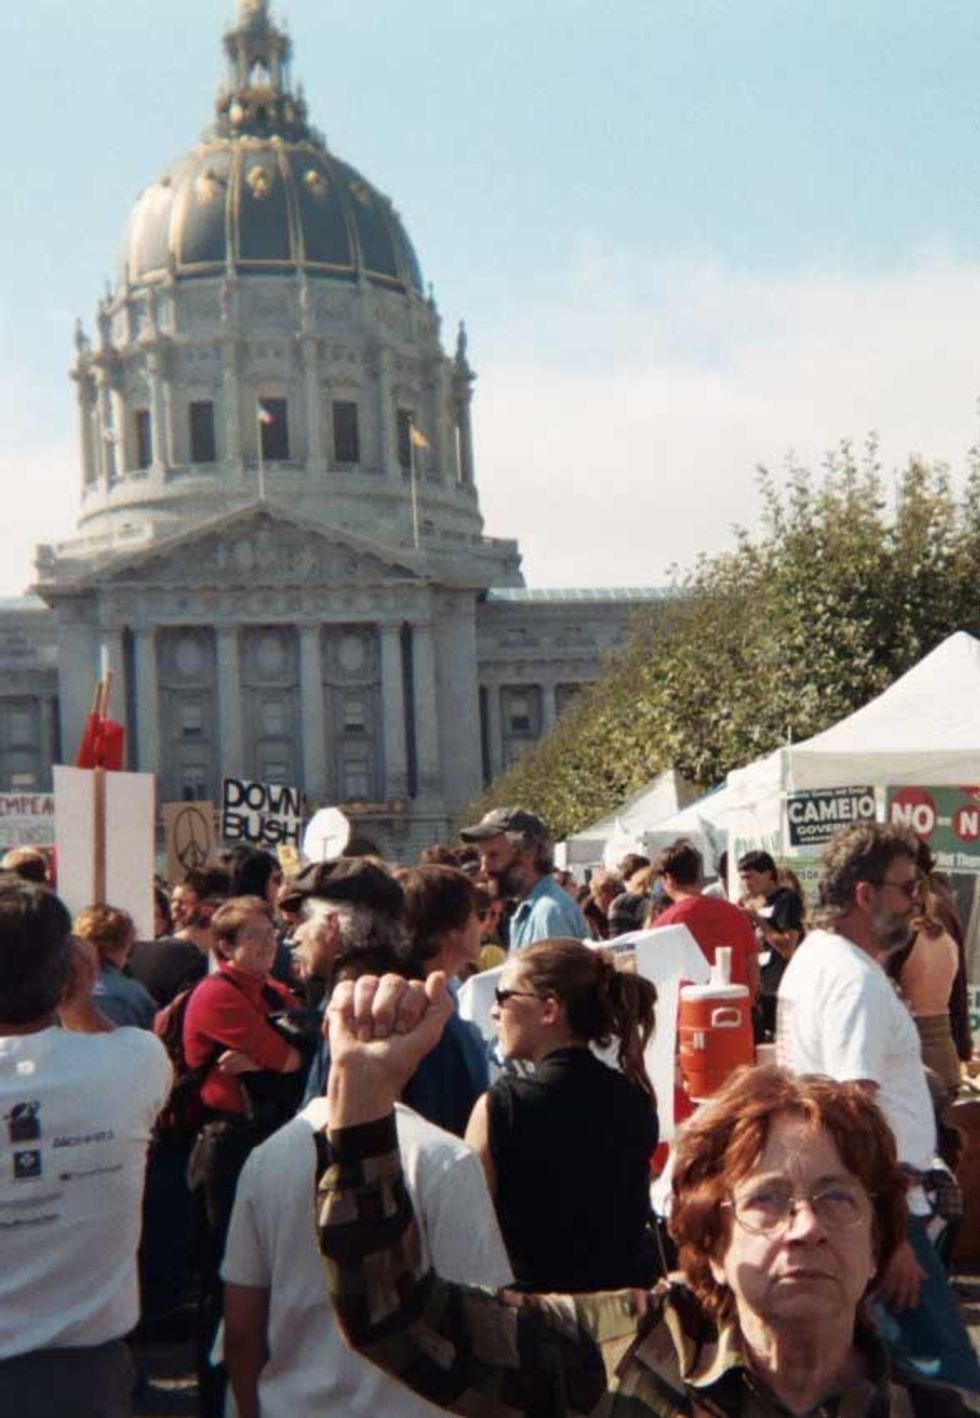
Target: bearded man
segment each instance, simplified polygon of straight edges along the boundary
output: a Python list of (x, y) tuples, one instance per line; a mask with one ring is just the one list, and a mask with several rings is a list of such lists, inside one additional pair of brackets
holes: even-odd
[(926, 1366), (929, 1373), (968, 1389), (980, 1390), (980, 1371), (943, 1268), (926, 1232), (931, 1209), (921, 1182), (933, 1165), (936, 1143), (935, 1119), (914, 1022), (883, 968), (882, 961), (910, 940), (919, 897), (916, 838), (901, 829), (866, 823), (838, 833), (828, 845), (820, 868), (820, 927), (808, 934), (792, 956), (778, 988), (777, 1057), (780, 1064), (798, 1074), (820, 1074), (861, 1084), (877, 1100), (895, 1136), (899, 1161), (908, 1176), (909, 1238), (898, 1248), (875, 1295), (895, 1323), (883, 1325), (903, 1357)]

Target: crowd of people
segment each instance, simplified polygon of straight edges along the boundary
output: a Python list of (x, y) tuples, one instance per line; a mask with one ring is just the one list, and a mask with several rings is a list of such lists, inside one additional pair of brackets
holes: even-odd
[[(557, 870), (548, 826), (525, 808), (499, 808), (410, 866), (385, 862), (369, 842), (286, 875), (271, 853), (240, 847), (155, 893), (155, 938), (140, 941), (126, 911), (95, 903), (70, 920), (41, 852), (9, 852), (0, 869), (0, 1090), (5, 1128), (0, 1186), (0, 1411), (24, 1418), (123, 1418), (139, 1382), (129, 1338), (192, 1312), (201, 1418), (454, 1412), (504, 1416), (830, 1413), (897, 1418), (980, 1412), (980, 1373), (936, 1238), (956, 1222), (955, 1137), (946, 1112), (970, 1053), (963, 940), (951, 894), (919, 841), (895, 829), (866, 824), (840, 833), (823, 854), (818, 907), (806, 904), (798, 881), (763, 850), (739, 858), (730, 900), (726, 862), (710, 883), (695, 845), (679, 839), (651, 860), (636, 853), (581, 884)], [(658, 992), (613, 940), (665, 925), (685, 926), (710, 963), (722, 945), (752, 1004), (756, 1041), (775, 1045), (777, 1063), (741, 1070), (680, 1129), (667, 1160), (670, 1202), (661, 1216), (651, 1210), (650, 1177), (663, 1163), (657, 1101), (646, 1063)], [(459, 985), (485, 970), (497, 1040), (492, 1049), (459, 1009)]]

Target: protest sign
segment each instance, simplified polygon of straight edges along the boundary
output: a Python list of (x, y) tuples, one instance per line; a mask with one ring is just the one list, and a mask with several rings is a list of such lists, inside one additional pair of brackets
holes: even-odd
[(214, 805), (210, 802), (192, 801), (164, 805), (162, 812), (166, 847), (167, 879), (173, 884), (183, 880), (188, 871), (202, 868), (212, 855), (216, 841)]
[(872, 786), (818, 789), (788, 794), (786, 807), (789, 847), (804, 847), (828, 842), (840, 829), (862, 822), (874, 822), (876, 815), (875, 795)]
[(152, 939), (155, 814), (155, 775), (72, 768), (58, 765), (53, 769), (55, 792), (55, 841), (58, 865), (58, 892), (73, 914), (92, 904), (108, 904), (127, 911), (133, 917), (139, 937)]
[(303, 823), (302, 794), (298, 788), (228, 777), (224, 779), (222, 797), (221, 836), (226, 843), (242, 843), (261, 848), (274, 848), (284, 844), (300, 849)]
[(0, 851), (20, 846), (53, 847), (55, 836), (54, 795), (43, 793), (0, 793)]
[(949, 872), (966, 873), (980, 873), (980, 785), (955, 787), (947, 786), (911, 786), (886, 789), (886, 819), (890, 824), (911, 830), (927, 843), (939, 869)]

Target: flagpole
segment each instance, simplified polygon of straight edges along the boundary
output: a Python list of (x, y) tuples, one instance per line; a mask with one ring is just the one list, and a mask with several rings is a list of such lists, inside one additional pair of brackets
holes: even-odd
[(258, 461), (259, 501), (265, 503), (265, 472), (263, 442), (263, 426), (261, 401), (257, 401), (255, 412), (257, 439)]

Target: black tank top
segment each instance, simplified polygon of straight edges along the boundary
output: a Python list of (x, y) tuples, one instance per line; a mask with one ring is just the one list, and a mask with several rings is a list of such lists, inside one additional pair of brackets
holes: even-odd
[(656, 1273), (655, 1252), (649, 1234), (649, 1163), (660, 1132), (655, 1106), (644, 1091), (582, 1047), (556, 1050), (539, 1063), (532, 1078), (504, 1076), (488, 1092), (489, 1145), (498, 1173), (496, 1205), (504, 1239), (519, 1287), (530, 1290), (572, 1292), (650, 1285)]

